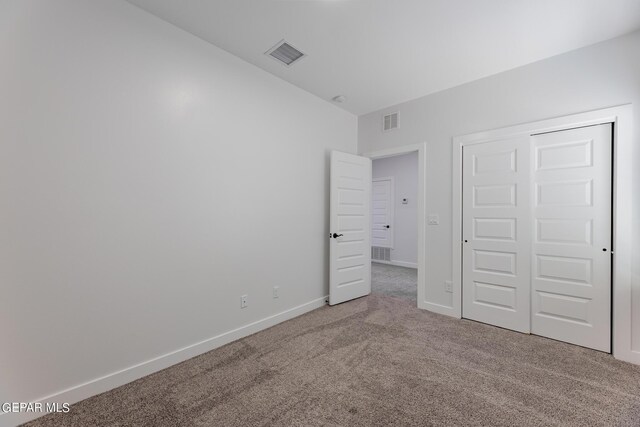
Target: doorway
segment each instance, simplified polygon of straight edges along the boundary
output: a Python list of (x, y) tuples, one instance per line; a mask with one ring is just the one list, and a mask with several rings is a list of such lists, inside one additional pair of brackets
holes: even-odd
[(406, 300), (424, 309), (425, 281), (425, 240), (424, 236), (426, 220), (425, 213), (425, 185), (426, 143), (412, 145), (363, 154), (372, 160), (372, 188), (377, 187), (372, 193), (372, 225), (372, 243), (371, 247), (372, 273), (372, 292)]
[(372, 235), (371, 244), (372, 276), (372, 293), (384, 295), (409, 301), (417, 305), (417, 276), (418, 224), (417, 211), (418, 179), (418, 152), (412, 152), (372, 160), (372, 215), (371, 219)]
[[(394, 266), (387, 264), (388, 268), (393, 267), (404, 268), (416, 275), (416, 280), (411, 279), (417, 286), (414, 302), (419, 308), (426, 309), (430, 306), (425, 300), (425, 266), (426, 262), (425, 231), (426, 218), (425, 213), (425, 183), (426, 143), (412, 145), (356, 155), (334, 151), (331, 152), (330, 196), (329, 269), (329, 305), (335, 305), (371, 293), (371, 255), (374, 250), (371, 245), (372, 178), (372, 164), (373, 160), (413, 153), (417, 156), (417, 193), (414, 206), (416, 214), (413, 220), (417, 223), (417, 265)], [(386, 271), (387, 275), (394, 275)]]

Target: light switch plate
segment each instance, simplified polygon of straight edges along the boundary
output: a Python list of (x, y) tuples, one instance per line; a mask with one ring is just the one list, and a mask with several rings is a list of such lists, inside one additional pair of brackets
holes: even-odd
[(451, 293), (453, 292), (452, 285), (452, 281), (447, 280), (446, 282), (445, 280), (445, 291)]

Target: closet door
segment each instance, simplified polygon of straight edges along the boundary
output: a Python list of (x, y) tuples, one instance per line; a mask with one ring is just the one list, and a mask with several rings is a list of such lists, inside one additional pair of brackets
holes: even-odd
[(530, 162), (530, 147), (529, 136), (466, 146), (463, 150), (463, 279), (463, 317), (522, 332), (530, 332), (530, 249), (531, 245)]
[(534, 235), (532, 265), (532, 333), (599, 350), (609, 352), (611, 336), (611, 226), (612, 124), (608, 124), (561, 131), (533, 136), (534, 156), (534, 211)]

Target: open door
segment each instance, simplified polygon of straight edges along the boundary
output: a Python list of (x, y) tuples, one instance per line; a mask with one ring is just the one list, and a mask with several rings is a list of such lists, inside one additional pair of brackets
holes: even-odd
[(372, 182), (371, 159), (341, 152), (331, 151), (330, 214), (330, 293), (329, 304), (333, 305), (366, 295), (371, 292), (371, 187)]

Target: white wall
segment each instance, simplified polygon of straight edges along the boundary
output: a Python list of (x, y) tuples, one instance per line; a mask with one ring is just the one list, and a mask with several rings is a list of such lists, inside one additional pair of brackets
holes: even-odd
[[(444, 291), (444, 281), (452, 278), (452, 218), (452, 137), (465, 134), (629, 103), (634, 103), (634, 141), (638, 143), (637, 130), (640, 126), (640, 31), (626, 36), (545, 60), (362, 116), (359, 119), (359, 152), (367, 152), (423, 142), (427, 142), (426, 187), (427, 213), (439, 213), (441, 225), (426, 227), (426, 302), (448, 306), (452, 305), (452, 294)], [(633, 259), (640, 260), (640, 168), (635, 168), (633, 209), (634, 227), (629, 231), (634, 236)], [(633, 297), (634, 325), (640, 324), (640, 262), (633, 262)], [(381, 115), (398, 110), (401, 116), (400, 129), (386, 133), (381, 132)], [(640, 351), (640, 327), (633, 330), (633, 350)], [(640, 165), (640, 147), (635, 144), (634, 160)]]
[[(85, 383), (309, 302), (320, 305), (328, 290), (328, 155), (331, 149), (355, 153), (357, 140), (356, 117), (122, 1), (87, 2), (80, 0), (41, 1), (11, 0), (0, 4), (0, 265), (2, 341), (0, 355), (0, 402), (31, 401)], [(240, 295), (249, 294), (249, 308), (240, 310)], [(280, 286), (280, 299), (272, 299), (272, 286)]]
[[(372, 178), (394, 177), (394, 223), (392, 227), (394, 235), (394, 246), (391, 252), (391, 261), (398, 265), (417, 268), (417, 248), (418, 244), (417, 217), (418, 166), (418, 155), (416, 151), (407, 154), (372, 160)], [(402, 198), (408, 198), (408, 204), (402, 204)]]

